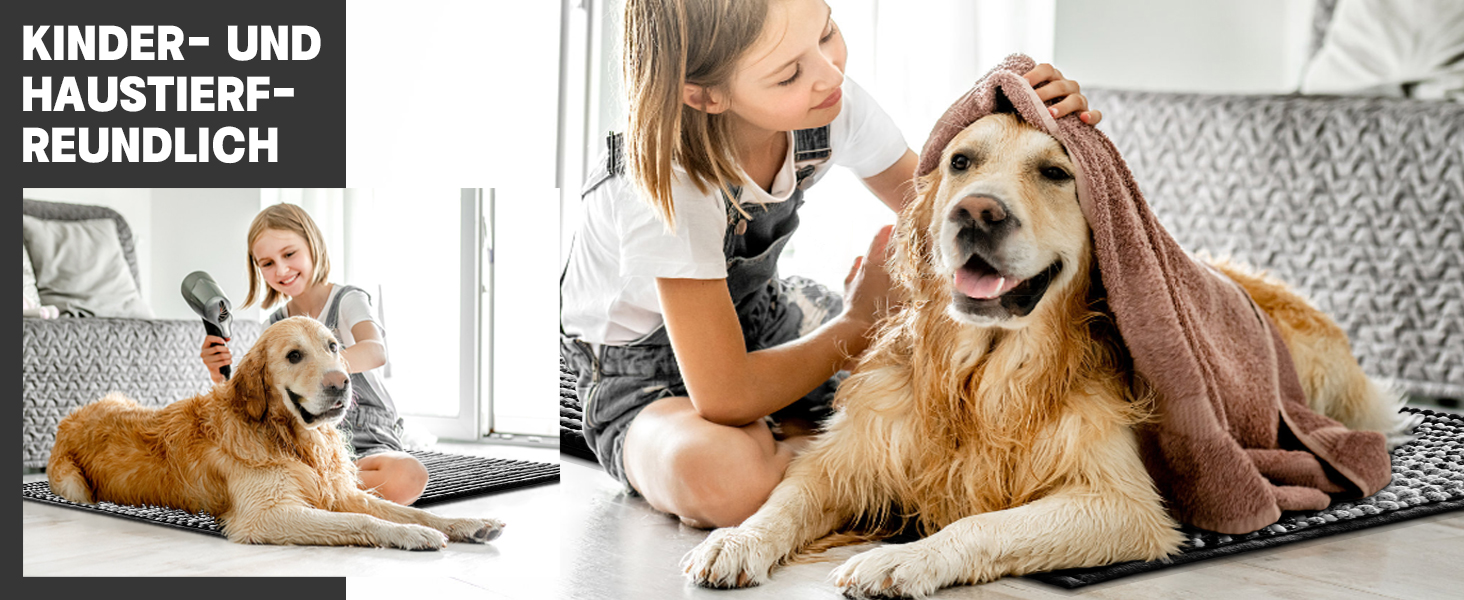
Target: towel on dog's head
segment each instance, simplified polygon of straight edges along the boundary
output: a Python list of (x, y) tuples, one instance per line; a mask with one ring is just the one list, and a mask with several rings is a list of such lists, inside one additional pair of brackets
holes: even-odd
[(1391, 462), (1382, 433), (1353, 431), (1309, 409), (1289, 353), (1273, 322), (1238, 284), (1187, 254), (1152, 215), (1125, 162), (1107, 136), (1072, 114), (1055, 120), (1022, 75), (1036, 65), (1024, 55), (1012, 55), (981, 79), (941, 117), (921, 151), (917, 176), (931, 172), (951, 138), (1007, 101), (1020, 118), (1053, 136), (1065, 147), (1077, 168), (1075, 176), (1080, 204), (1092, 231), (1096, 263), (1119, 331), (1140, 377), (1157, 395), (1157, 419), (1137, 427), (1147, 469), (1178, 521), (1230, 535), (1254, 531), (1278, 521), (1282, 510), (1318, 510), (1328, 507), (1331, 493), (1365, 497), (1380, 490), (1391, 481)]

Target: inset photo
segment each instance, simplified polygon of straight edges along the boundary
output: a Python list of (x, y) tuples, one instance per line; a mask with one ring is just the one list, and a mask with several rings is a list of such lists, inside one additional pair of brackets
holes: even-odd
[(422, 187), (402, 189), (24, 189), (23, 211), (25, 299), (23, 333), (24, 570), (26, 575), (393, 576), (440, 577), (524, 597), (540, 592), (558, 576), (555, 516), (559, 476), (555, 339), (542, 333), (556, 323), (554, 245), (520, 224), (546, 218), (531, 211), (553, 204), (554, 192)]

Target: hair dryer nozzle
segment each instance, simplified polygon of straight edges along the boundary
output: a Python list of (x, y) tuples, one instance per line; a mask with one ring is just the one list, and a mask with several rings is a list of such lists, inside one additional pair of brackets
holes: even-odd
[[(231, 304), (217, 283), (204, 271), (195, 271), (184, 278), (181, 289), (182, 295), (192, 310), (202, 318), (208, 334), (229, 340), (232, 336), (231, 327)], [(223, 367), (221, 372), (226, 379), (230, 375), (228, 367)]]

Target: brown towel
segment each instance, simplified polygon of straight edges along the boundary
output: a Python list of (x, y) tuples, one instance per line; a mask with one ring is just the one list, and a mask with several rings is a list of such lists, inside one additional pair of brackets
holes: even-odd
[(1147, 468), (1178, 520), (1201, 528), (1228, 534), (1248, 533), (1276, 522), (1284, 510), (1317, 510), (1329, 505), (1332, 493), (1355, 497), (1373, 495), (1391, 481), (1391, 463), (1382, 433), (1352, 431), (1308, 408), (1290, 356), (1275, 326), (1238, 284), (1189, 256), (1152, 215), (1125, 162), (1107, 137), (1072, 114), (1055, 121), (1022, 75), (1036, 65), (1026, 56), (1012, 54), (942, 115), (923, 148), (916, 174), (923, 175), (934, 169), (946, 144), (970, 123), (997, 110), (999, 96), (1005, 96), (1020, 117), (1063, 143), (1077, 167), (1076, 182), (1081, 206), (1092, 230), (1097, 264), (1117, 325), (1140, 377), (1158, 396), (1158, 418), (1138, 429)]

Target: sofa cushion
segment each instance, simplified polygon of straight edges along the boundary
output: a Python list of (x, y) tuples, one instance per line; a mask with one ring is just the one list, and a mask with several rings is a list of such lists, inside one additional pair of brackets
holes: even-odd
[(34, 307), (41, 305), (34, 272), (29, 253), (23, 242), (23, 294), (24, 304), (26, 308)]
[(127, 318), (152, 318), (152, 313), (143, 301), (123, 255), (115, 221), (111, 219), (92, 219), (72, 221), (50, 221), (26, 215), (23, 219), (24, 244), (33, 264), (41, 304), (56, 305), (64, 315)]
[(1339, 0), (1321, 46), (1308, 64), (1302, 80), (1301, 91), (1308, 94), (1368, 95), (1464, 101), (1464, 3), (1457, 0)]

